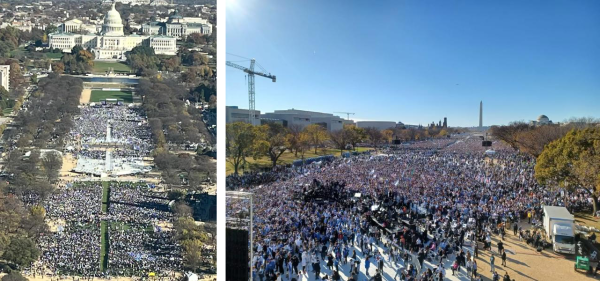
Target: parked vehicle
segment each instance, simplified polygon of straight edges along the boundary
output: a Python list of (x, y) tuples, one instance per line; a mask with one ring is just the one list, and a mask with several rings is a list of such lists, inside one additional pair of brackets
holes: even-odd
[(575, 221), (574, 217), (565, 207), (551, 206), (544, 206), (543, 211), (544, 212), (543, 225), (548, 238), (552, 242), (553, 250), (558, 253), (575, 254), (575, 238), (574, 225)]

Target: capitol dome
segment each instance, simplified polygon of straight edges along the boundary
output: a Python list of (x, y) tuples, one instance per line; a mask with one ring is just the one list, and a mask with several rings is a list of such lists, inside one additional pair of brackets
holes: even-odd
[(548, 122), (549, 120), (549, 118), (545, 115), (540, 115), (537, 119), (538, 122)]
[(176, 11), (169, 17), (168, 23), (181, 23), (181, 22), (183, 18), (179, 13), (178, 10), (174, 10)]
[(111, 8), (106, 15), (104, 19), (104, 23), (102, 29), (102, 34), (109, 36), (124, 36), (122, 20), (120, 13), (116, 10), (114, 1)]

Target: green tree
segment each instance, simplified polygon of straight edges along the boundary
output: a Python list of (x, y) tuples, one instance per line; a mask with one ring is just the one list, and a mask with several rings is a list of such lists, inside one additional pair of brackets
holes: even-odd
[(42, 158), (42, 166), (44, 170), (44, 173), (48, 181), (53, 182), (58, 179), (59, 173), (63, 163), (62, 158), (60, 154), (56, 152), (50, 152), (45, 154)]
[(355, 150), (357, 144), (367, 138), (367, 136), (365, 132), (365, 129), (357, 127), (357, 126), (349, 124), (346, 124), (343, 129), (346, 133), (346, 135), (348, 143), (352, 145), (353, 150)]
[(384, 142), (384, 134), (378, 129), (373, 127), (369, 127), (364, 129), (364, 131), (370, 142), (372, 146), (376, 148)]
[(300, 154), (302, 160), (304, 160), (305, 153), (310, 149), (310, 137), (306, 132), (302, 131), (303, 132), (300, 132), (296, 140), (296, 152)]
[(206, 37), (199, 33), (193, 33), (186, 37), (186, 42), (192, 43), (196, 45), (206, 44)]
[(173, 56), (173, 57), (163, 60), (161, 64), (162, 64), (162, 69), (166, 71), (177, 71), (180, 69), (181, 61), (179, 57), (177, 56)]
[(76, 58), (76, 59), (78, 62), (82, 62), (90, 67), (89, 69), (91, 69), (94, 65), (94, 56), (90, 51), (86, 50), (81, 50), (77, 53)]
[(288, 132), (287, 139), (290, 151), (293, 152), (296, 157), (298, 156), (300, 141), (300, 139), (302, 131), (301, 126), (300, 126), (296, 124), (293, 124), (288, 126)]
[(340, 151), (340, 155), (342, 155), (347, 146), (350, 142), (349, 139), (348, 130), (341, 129), (343, 130), (339, 130), (331, 132), (330, 131), (329, 137), (331, 142), (334, 144), (335, 148), (339, 149)]
[(269, 157), (272, 163), (272, 167), (276, 166), (278, 160), (285, 151), (289, 148), (289, 144), (287, 136), (289, 131), (284, 127), (280, 124), (274, 123), (270, 123), (260, 127), (259, 129), (265, 132), (266, 138), (266, 144), (267, 146), (265, 151), (267, 156)]
[(6, 102), (9, 98), (9, 91), (2, 86), (0, 86), (0, 99), (1, 101)]
[(76, 55), (81, 51), (85, 49), (79, 45), (75, 45), (71, 50), (71, 54)]
[(31, 263), (39, 258), (40, 252), (36, 245), (34, 241), (29, 238), (21, 237), (13, 237), (10, 243), (1, 257), (12, 263), (24, 267), (30, 265)]
[(193, 239), (191, 240), (185, 240), (182, 242), (183, 252), (183, 259), (184, 267), (192, 271), (196, 272), (200, 267), (202, 263), (203, 257), (202, 252), (204, 248), (204, 242), (198, 239)]
[(60, 62), (54, 62), (56, 63), (52, 63), (52, 71), (57, 74), (61, 74), (64, 73), (65, 69), (65, 67), (64, 63)]
[(17, 271), (13, 270), (1, 278), (1, 281), (28, 281), (28, 279), (21, 275), (22, 274)]
[(386, 143), (391, 143), (394, 132), (393, 133), (392, 129), (387, 129), (382, 131), (384, 141), (388, 142)]
[(329, 137), (326, 130), (321, 126), (317, 124), (312, 124), (305, 127), (304, 131), (307, 135), (308, 136), (310, 145), (314, 147), (314, 152), (316, 155), (318, 147), (323, 145), (328, 139)]
[(57, 27), (53, 25), (48, 25), (50, 26), (46, 27), (45, 32), (47, 34), (49, 34), (57, 32), (58, 28)]
[(537, 159), (535, 170), (535, 176), (539, 183), (549, 186), (559, 186), (573, 190), (579, 188), (586, 191), (593, 199), (593, 212), (597, 212), (598, 198), (598, 194), (600, 190), (600, 128), (589, 128), (587, 129), (574, 129), (570, 131), (563, 137), (548, 144)]
[(252, 157), (256, 159), (264, 150), (264, 140), (265, 138), (262, 132), (252, 125), (244, 122), (234, 122), (226, 125), (226, 152), (227, 162), (231, 163), (234, 167), (234, 173), (237, 174), (239, 169), (245, 162), (247, 157)]
[(17, 89), (24, 81), (24, 80), (19, 63), (15, 61), (14, 61), (10, 63), (10, 73), (9, 77), (10, 81), (10, 87), (13, 89)]

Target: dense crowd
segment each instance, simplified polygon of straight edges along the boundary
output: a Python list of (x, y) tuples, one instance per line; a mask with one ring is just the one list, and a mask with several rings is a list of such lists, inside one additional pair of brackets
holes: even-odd
[[(103, 188), (100, 182), (77, 182), (67, 183), (42, 202), (47, 214), (46, 218), (50, 221), (51, 232), (40, 237), (38, 243), (42, 251), (41, 259), (27, 270), (33, 274), (74, 275), (89, 277), (104, 277), (108, 275), (131, 276), (146, 276), (150, 272), (162, 274), (181, 270), (182, 262), (181, 248), (174, 238), (174, 231), (164, 230), (158, 225), (173, 222), (173, 216), (168, 207), (169, 199), (151, 193), (149, 184), (142, 183), (110, 182), (109, 187), (109, 196), (108, 213), (102, 212)], [(107, 222), (109, 243), (108, 266), (106, 272), (100, 272), (101, 222)]]
[(171, 221), (173, 216), (169, 209), (169, 199), (155, 195), (151, 193), (146, 183), (136, 183), (110, 182), (110, 206), (108, 219), (130, 223), (141, 222), (149, 223), (161, 221)]
[[(107, 125), (112, 126), (110, 143), (119, 143), (121, 149), (119, 153), (129, 156), (141, 157), (149, 155), (153, 147), (151, 140), (151, 132), (144, 113), (141, 109), (122, 106), (86, 106), (81, 108), (81, 115), (74, 119), (74, 125), (71, 131), (71, 138), (70, 142), (76, 148), (78, 143), (82, 145), (77, 151), (89, 149), (89, 146), (105, 143), (107, 142)], [(89, 153), (93, 158), (97, 153)]]
[(131, 223), (125, 227), (121, 225), (109, 228), (109, 235), (111, 243), (108, 262), (109, 274), (119, 276), (144, 276), (151, 272), (164, 273), (170, 271), (180, 271), (182, 263), (181, 248), (176, 244), (172, 231), (162, 231), (153, 229), (146, 224), (137, 224)]
[[(474, 278), (480, 278), (476, 262), (472, 257), (479, 250), (491, 249), (491, 235), (504, 235), (504, 225), (524, 219), (533, 224), (540, 221), (542, 205), (564, 206), (563, 198), (576, 198), (577, 204), (590, 205), (591, 198), (583, 193), (570, 193), (563, 190), (551, 190), (537, 184), (534, 175), (535, 159), (515, 152), (495, 142), (493, 152), (482, 146), (479, 137), (441, 140), (417, 142), (379, 155), (367, 155), (338, 159), (332, 162), (306, 167), (303, 171), (289, 170), (283, 179), (247, 188), (254, 193), (254, 258), (251, 262), (254, 276), (259, 280), (275, 280), (280, 276), (314, 275), (314, 278), (323, 278), (322, 270), (327, 269), (331, 280), (340, 280), (341, 275), (356, 281), (363, 265), (369, 279), (382, 280), (383, 271), (398, 272), (394, 278), (405, 280), (439, 280), (462, 269)], [(244, 210), (245, 206), (238, 201), (228, 200), (228, 217)], [(316, 184), (326, 188), (330, 194), (314, 194)], [(499, 245), (496, 254), (506, 260), (506, 251)], [(351, 266), (341, 273), (341, 265), (349, 262)], [(566, 192), (565, 197), (559, 196), (561, 192)], [(389, 259), (385, 261), (382, 250)], [(483, 244), (482, 249), (473, 246)]]
[(173, 216), (168, 207), (169, 200), (152, 193), (148, 185), (143, 183), (110, 182), (110, 197), (109, 214), (105, 217), (110, 224), (109, 235), (111, 242), (108, 267), (110, 274), (122, 276), (142, 276), (152, 272), (157, 272), (161, 273), (180, 270), (182, 262), (181, 253), (181, 248), (176, 242), (171, 231), (163, 231), (158, 225), (162, 222), (173, 222)]
[(54, 274), (68, 274), (84, 276), (101, 276), (99, 265), (100, 249), (100, 232), (102, 187), (99, 183), (91, 182), (69, 184), (43, 201), (43, 206), (46, 211), (46, 217), (50, 222), (52, 232), (42, 235), (38, 242), (42, 252), (40, 260), (34, 264), (31, 270), (43, 274), (47, 269)]

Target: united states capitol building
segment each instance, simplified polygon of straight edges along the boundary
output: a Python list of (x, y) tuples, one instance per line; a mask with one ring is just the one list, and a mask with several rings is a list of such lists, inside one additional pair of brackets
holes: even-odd
[(63, 32), (53, 33), (49, 35), (49, 47), (63, 50), (63, 52), (70, 52), (74, 46), (79, 45), (85, 49), (90, 48), (96, 60), (126, 60), (125, 53), (132, 50), (135, 46), (148, 46), (153, 48), (156, 54), (167, 55), (176, 55), (177, 49), (175, 37), (162, 35), (139, 35), (135, 34), (129, 35), (124, 35), (122, 19), (120, 13), (116, 10), (114, 2), (111, 9), (105, 16), (101, 31), (99, 35), (92, 34), (86, 35)]

